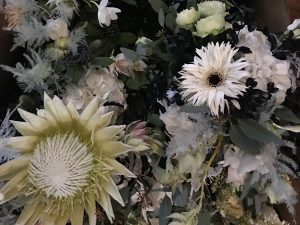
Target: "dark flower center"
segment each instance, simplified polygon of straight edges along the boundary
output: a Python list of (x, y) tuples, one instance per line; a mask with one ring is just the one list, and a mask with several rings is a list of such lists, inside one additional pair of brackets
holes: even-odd
[(216, 72), (211, 74), (210, 74), (207, 79), (209, 86), (214, 87), (220, 86), (222, 84), (223, 80), (223, 78), (221, 74)]

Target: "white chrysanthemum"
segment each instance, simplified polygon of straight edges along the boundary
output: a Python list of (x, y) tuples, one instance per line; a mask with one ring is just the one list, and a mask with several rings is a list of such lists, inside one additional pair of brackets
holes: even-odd
[(205, 1), (203, 2), (202, 2), (197, 5), (198, 7), (198, 11), (201, 16), (201, 17), (205, 17), (218, 14), (225, 15), (226, 13), (226, 7), (225, 3), (224, 3), (220, 1)]
[[(185, 64), (181, 73), (183, 80), (181, 83), (182, 95), (185, 100), (190, 104), (199, 106), (200, 105), (207, 104), (210, 108), (213, 115), (218, 115), (221, 111), (223, 114), (226, 104), (228, 108), (228, 100), (224, 97), (236, 98), (240, 95), (242, 95), (246, 88), (245, 79), (250, 74), (243, 69), (248, 65), (243, 58), (241, 58), (235, 61), (233, 57), (238, 50), (237, 49), (233, 49), (229, 43), (225, 44), (218, 44), (209, 43), (207, 47), (202, 47), (202, 49), (197, 49), (196, 52), (199, 55), (194, 57), (194, 62), (190, 64)], [(235, 101), (231, 101), (238, 107), (239, 107), (238, 103)]]
[(197, 21), (200, 17), (200, 15), (198, 11), (193, 7), (189, 8), (191, 9), (186, 9), (177, 14), (176, 20), (176, 24), (181, 27), (185, 27), (189, 25), (191, 25)]
[(72, 101), (75, 106), (77, 110), (82, 110), (88, 103), (92, 99), (96, 96), (100, 99), (102, 104), (106, 102), (116, 102), (122, 105), (126, 108), (126, 95), (123, 82), (120, 80), (106, 68), (99, 69), (91, 68), (84, 77), (80, 79), (77, 86), (73, 85), (67, 87), (67, 92), (64, 98), (64, 102)]
[(212, 15), (205, 18), (200, 19), (196, 24), (196, 32), (194, 32), (194, 34), (203, 38), (209, 35), (210, 34), (216, 35), (219, 34), (224, 31), (226, 23), (226, 22), (223, 15), (221, 14), (214, 14), (216, 15)]
[(121, 204), (125, 205), (113, 179), (113, 175), (124, 175), (130, 177), (135, 176), (114, 158), (132, 150), (131, 146), (124, 144), (121, 140), (125, 126), (109, 126), (113, 113), (102, 114), (102, 107), (98, 108), (98, 99), (94, 98), (86, 107), (80, 115), (71, 102), (66, 107), (58, 97), (51, 98), (45, 93), (44, 100), (45, 110), (38, 110), (38, 116), (20, 109), (19, 113), (26, 122), (12, 121), (15, 127), (24, 136), (8, 138), (5, 144), (19, 151), (21, 156), (0, 166), (0, 181), (9, 180), (0, 190), (0, 203), (4, 203), (16, 197), (26, 197), (25, 206), (16, 224), (32, 225), (39, 221), (42, 224), (66, 224), (69, 219), (73, 225), (82, 225), (85, 210), (88, 215), (90, 225), (96, 225), (96, 201), (102, 206), (111, 221), (114, 217), (110, 196)]

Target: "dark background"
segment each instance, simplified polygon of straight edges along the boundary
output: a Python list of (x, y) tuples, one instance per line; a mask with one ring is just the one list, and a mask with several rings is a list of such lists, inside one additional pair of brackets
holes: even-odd
[[(300, 18), (300, 0), (253, 0), (247, 2), (252, 4), (255, 10), (255, 14), (260, 28), (267, 26), (270, 28), (270, 31), (277, 32), (284, 31), (288, 25), (296, 18)], [(6, 112), (7, 108), (14, 108), (19, 97), (22, 93), (15, 81), (9, 73), (5, 72), (0, 69), (0, 111), (1, 119)], [(12, 38), (10, 34), (0, 29), (0, 64), (10, 65), (14, 66), (20, 59), (22, 54), (22, 49), (12, 52), (9, 51), (12, 44)], [(278, 206), (277, 209), (281, 217), (289, 221), (293, 221), (291, 217), (284, 206)], [(300, 225), (300, 202), (296, 207), (296, 222)], [(300, 181), (292, 181), (295, 188), (300, 195)], [(4, 17), (0, 13), (0, 27), (5, 27), (5, 22)]]

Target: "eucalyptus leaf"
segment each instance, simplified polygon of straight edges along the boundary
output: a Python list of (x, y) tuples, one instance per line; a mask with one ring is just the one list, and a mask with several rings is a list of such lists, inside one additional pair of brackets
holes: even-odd
[(170, 199), (166, 194), (160, 206), (159, 213), (158, 211), (159, 215), (159, 225), (167, 225), (169, 221), (169, 218), (167, 218), (171, 215), (172, 207), (172, 203)]
[(163, 27), (164, 27), (165, 21), (165, 16), (164, 12), (162, 8), (159, 9), (158, 18), (159, 24)]
[(247, 152), (249, 154), (259, 154), (262, 146), (262, 144), (257, 141), (250, 138), (237, 126), (236, 125), (232, 125), (229, 132), (230, 138), (233, 143), (243, 151)]
[(181, 106), (180, 109), (181, 112), (192, 113), (199, 113), (210, 112), (210, 108), (209, 107), (205, 105), (198, 106), (194, 106), (184, 105), (186, 106)]
[(198, 225), (210, 225), (211, 223), (211, 221), (212, 217), (210, 212), (206, 211), (205, 211), (201, 213), (200, 213), (198, 217)]
[(103, 67), (105, 67), (111, 65), (114, 61), (114, 60), (108, 57), (96, 57), (94, 60), (94, 64), (99, 65)]
[(159, 11), (162, 7), (162, 9), (166, 14), (168, 11), (168, 6), (163, 1), (159, 0), (148, 0), (148, 1), (155, 12), (159, 13)]
[(163, 125), (163, 123), (161, 119), (160, 121), (159, 115), (154, 113), (152, 114), (148, 117), (148, 122), (156, 126), (157, 127), (162, 127)]
[(177, 188), (174, 193), (172, 197), (173, 201), (175, 206), (184, 207), (187, 203), (189, 195), (189, 189), (187, 185), (181, 185), (181, 188)]
[(279, 119), (287, 121), (296, 123), (300, 123), (300, 119), (288, 108), (283, 106), (282, 108), (277, 108), (274, 113), (276, 117), (280, 118)]
[(120, 48), (121, 51), (126, 57), (127, 58), (133, 61), (137, 60), (139, 56), (138, 56), (137, 52), (134, 51), (130, 49), (124, 48)]
[(262, 143), (269, 143), (273, 142), (277, 144), (281, 144), (282, 143), (282, 139), (267, 129), (267, 128), (260, 124), (256, 121), (252, 119), (239, 119), (238, 122), (239, 126), (244, 133), (245, 134), (249, 137)]
[(176, 16), (172, 13), (170, 13), (166, 15), (166, 19), (165, 23), (167, 27), (171, 30), (174, 30), (176, 28), (176, 24), (175, 19), (176, 21)]

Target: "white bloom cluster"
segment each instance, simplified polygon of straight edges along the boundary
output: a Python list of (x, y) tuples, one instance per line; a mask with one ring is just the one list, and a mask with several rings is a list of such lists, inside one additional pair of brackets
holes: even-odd
[(85, 76), (79, 80), (78, 85), (74, 85), (68, 86), (64, 99), (65, 102), (72, 101), (77, 110), (83, 110), (86, 106), (94, 96), (97, 96), (101, 101), (103, 105), (106, 102), (114, 102), (118, 103), (122, 105), (126, 108), (126, 96), (123, 82), (121, 81), (113, 74), (106, 68), (97, 69), (92, 66), (87, 72)]
[(276, 159), (277, 153), (277, 147), (271, 143), (272, 147), (267, 147), (262, 150), (262, 154), (255, 155), (251, 155), (246, 153), (235, 146), (231, 146), (225, 153), (224, 158), (224, 167), (228, 166), (228, 173), (227, 182), (232, 183), (237, 186), (244, 184), (245, 179), (246, 179), (250, 172), (256, 171), (263, 175), (275, 170), (274, 163)]
[(267, 83), (274, 83), (274, 86), (279, 89), (275, 94), (276, 104), (281, 104), (285, 99), (287, 90), (292, 87), (292, 82), (293, 84), (290, 68), (290, 63), (285, 60), (280, 60), (274, 57), (270, 49), (271, 45), (266, 36), (260, 31), (256, 31), (250, 32), (246, 25), (239, 33), (239, 41), (238, 46), (244, 46), (249, 48), (252, 53), (246, 54), (244, 56), (249, 65), (246, 68), (250, 75), (250, 77), (254, 78), (257, 83), (257, 88), (263, 91), (267, 91)]
[(69, 35), (68, 25), (63, 19), (59, 18), (54, 20), (52, 19), (48, 20), (47, 22), (46, 29), (49, 36), (52, 40), (57, 40), (61, 38), (67, 38)]
[(203, 38), (211, 34), (216, 35), (224, 31), (226, 23), (225, 21), (226, 9), (225, 3), (218, 1), (207, 1), (197, 4), (198, 11), (193, 7), (184, 10), (177, 14), (176, 22), (178, 26), (187, 29), (193, 29), (195, 25), (196, 31), (192, 33)]
[(165, 103), (166, 112), (160, 115), (160, 119), (165, 123), (167, 130), (171, 136), (171, 140), (167, 148), (167, 155), (170, 157), (175, 155), (178, 157), (182, 154), (192, 151), (196, 152), (202, 150), (205, 156), (206, 153), (205, 149), (210, 146), (216, 136), (214, 129), (210, 123), (209, 118), (204, 115), (200, 113), (194, 114), (189, 113), (181, 112), (179, 106), (175, 105), (166, 106)]

